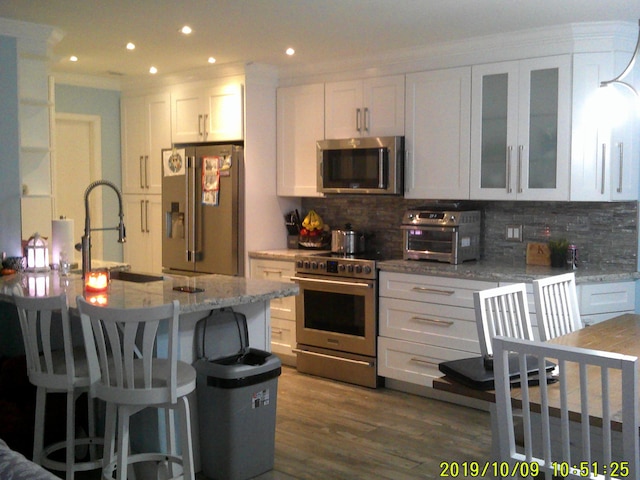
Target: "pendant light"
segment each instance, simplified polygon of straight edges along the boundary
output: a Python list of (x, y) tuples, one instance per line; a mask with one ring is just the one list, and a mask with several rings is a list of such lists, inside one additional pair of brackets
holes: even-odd
[(611, 80), (601, 82), (600, 86), (605, 87), (611, 84), (619, 84), (624, 86), (631, 90), (636, 96), (639, 96), (637, 90), (630, 84), (626, 82), (622, 81), (632, 70), (637, 59), (640, 54), (640, 19), (639, 22), (639, 32), (638, 39), (636, 45), (635, 50), (628, 64), (621, 74)]

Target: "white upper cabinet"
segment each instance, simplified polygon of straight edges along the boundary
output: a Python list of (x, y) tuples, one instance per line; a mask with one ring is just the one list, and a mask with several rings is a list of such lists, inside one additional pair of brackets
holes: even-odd
[(324, 83), (280, 88), (277, 92), (277, 195), (282, 196), (312, 197), (323, 195), (317, 192), (317, 158), (316, 142), (324, 138)]
[(122, 138), (123, 163), (122, 168), (122, 184), (124, 193), (150, 193), (157, 194), (161, 193), (162, 171), (161, 149), (171, 147), (171, 119), (170, 96), (168, 92), (155, 95), (123, 98), (121, 104)]
[(202, 87), (179, 86), (174, 89), (171, 94), (172, 139), (174, 143), (205, 142), (243, 140), (243, 104), (242, 83), (236, 80), (232, 80), (213, 85)]
[(470, 199), (505, 200), (569, 200), (571, 94), (571, 58), (567, 55), (481, 65), (472, 67), (472, 108)]
[(464, 67), (410, 74), (406, 78), (406, 131), (405, 198), (440, 199), (469, 199), (469, 175), (471, 112), (471, 67)]
[[(571, 201), (608, 201), (637, 200), (639, 179), (638, 162), (638, 142), (634, 140), (633, 131), (638, 128), (635, 117), (612, 125), (602, 111), (598, 111), (597, 96), (604, 96), (607, 92), (600, 88), (600, 82), (612, 79), (625, 67), (628, 57), (615, 62), (616, 58), (610, 53), (586, 53), (574, 55), (573, 78), (573, 111), (571, 175)], [(613, 85), (606, 88), (623, 96), (632, 97), (632, 93), (623, 87)], [(620, 120), (616, 114), (613, 120)]]
[(333, 82), (325, 84), (325, 138), (330, 139), (376, 136), (404, 136), (404, 93), (405, 77), (401, 75), (374, 78), (363, 80)]

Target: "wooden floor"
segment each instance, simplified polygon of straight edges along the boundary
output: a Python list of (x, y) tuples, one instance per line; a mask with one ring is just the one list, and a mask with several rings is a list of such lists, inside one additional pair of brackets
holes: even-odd
[[(487, 412), (386, 389), (373, 390), (298, 373), (295, 369), (284, 367), (278, 385), (275, 469), (256, 478), (263, 480), (330, 479), (378, 479), (401, 480), (440, 478), (441, 462), (486, 461), (490, 458), (490, 420)], [(207, 478), (201, 475), (199, 480)]]

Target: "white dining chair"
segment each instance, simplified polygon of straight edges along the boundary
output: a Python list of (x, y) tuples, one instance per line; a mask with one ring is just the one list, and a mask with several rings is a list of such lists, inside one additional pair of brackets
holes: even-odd
[(498, 335), (529, 340), (534, 340), (526, 294), (526, 286), (523, 282), (505, 286), (473, 292), (476, 319), (481, 353), (486, 356), (493, 355), (492, 339)]
[[(496, 402), (495, 411), (497, 417), (500, 469), (505, 472), (507, 463), (509, 473), (526, 471), (534, 474), (535, 462), (543, 476), (532, 476), (549, 480), (553, 478), (639, 478), (640, 470), (638, 403), (638, 358), (632, 356), (534, 341), (530, 342), (498, 336), (493, 340)], [(509, 355), (517, 355), (522, 373), (517, 379), (519, 383), (524, 436), (522, 450), (516, 445), (513, 425), (512, 386), (514, 379), (509, 377), (508, 359)], [(536, 357), (537, 365), (544, 365), (546, 360), (557, 362), (559, 369), (559, 383), (549, 385), (545, 381), (528, 385), (526, 363)], [(621, 437), (615, 430), (612, 421), (621, 426)], [(602, 476), (605, 468), (610, 476)]]
[(540, 339), (546, 341), (582, 328), (577, 295), (574, 272), (533, 280), (533, 289)]
[[(93, 305), (79, 296), (77, 301), (88, 358), (92, 383), (92, 393), (98, 398), (106, 402), (105, 446), (103, 476), (111, 480), (115, 470), (118, 480), (126, 479), (130, 467), (141, 462), (168, 465), (168, 473), (173, 478), (194, 479), (193, 449), (189, 400), (188, 395), (196, 389), (196, 371), (192, 365), (178, 360), (178, 329), (179, 301), (159, 306), (125, 309)], [(167, 439), (167, 452), (129, 452), (130, 417), (148, 407), (165, 410)], [(168, 412), (179, 412), (179, 418), (175, 419), (180, 431), (180, 444), (176, 443), (174, 415)]]
[[(73, 480), (76, 472), (99, 469), (101, 465), (98, 449), (95, 445), (102, 444), (102, 439), (96, 437), (96, 430), (94, 400), (88, 395), (90, 383), (89, 373), (84, 347), (73, 347), (69, 312), (65, 294), (52, 297), (26, 297), (14, 294), (13, 299), (17, 309), (25, 350), (29, 381), (36, 387), (36, 398), (33, 461), (49, 470), (64, 472), (67, 480)], [(47, 396), (52, 393), (63, 393), (66, 397), (66, 425), (65, 440), (44, 446)], [(76, 403), (81, 394), (87, 394), (88, 408), (88, 437), (76, 437)], [(89, 460), (76, 461), (76, 447), (82, 447), (78, 451), (84, 450), (89, 445)], [(56, 456), (56, 452), (65, 449), (64, 462)], [(62, 340), (58, 339), (62, 332)]]

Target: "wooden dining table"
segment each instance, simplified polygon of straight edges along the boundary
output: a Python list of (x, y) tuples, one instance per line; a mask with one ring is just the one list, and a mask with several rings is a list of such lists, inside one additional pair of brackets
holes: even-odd
[[(624, 354), (640, 358), (640, 314), (623, 314), (621, 315), (550, 340), (548, 343)], [(497, 440), (495, 420), (495, 392), (491, 390), (478, 390), (462, 384), (454, 379), (446, 376), (433, 380), (434, 389), (485, 401), (489, 403), (492, 420), (493, 444), (493, 453), (497, 454)], [(595, 391), (590, 402), (590, 423), (595, 426), (601, 426), (599, 393)], [(559, 415), (559, 384), (549, 386), (549, 405), (551, 414)], [(579, 421), (579, 394), (575, 393), (575, 401), (570, 398), (570, 402), (574, 402), (576, 409), (569, 408), (569, 415), (572, 420)], [(538, 388), (530, 388), (530, 403), (532, 411), (540, 411), (540, 405), (536, 395)], [(515, 409), (521, 407), (520, 389), (514, 387), (511, 391), (512, 403)], [(621, 410), (621, 399), (613, 397), (612, 402), (612, 411)], [(571, 385), (571, 375), (578, 375), (577, 371), (566, 373), (569, 385)], [(614, 416), (613, 429), (620, 430), (621, 424), (617, 423)], [(616, 401), (620, 403), (619, 407), (614, 406)], [(612, 391), (617, 389), (612, 383)]]

